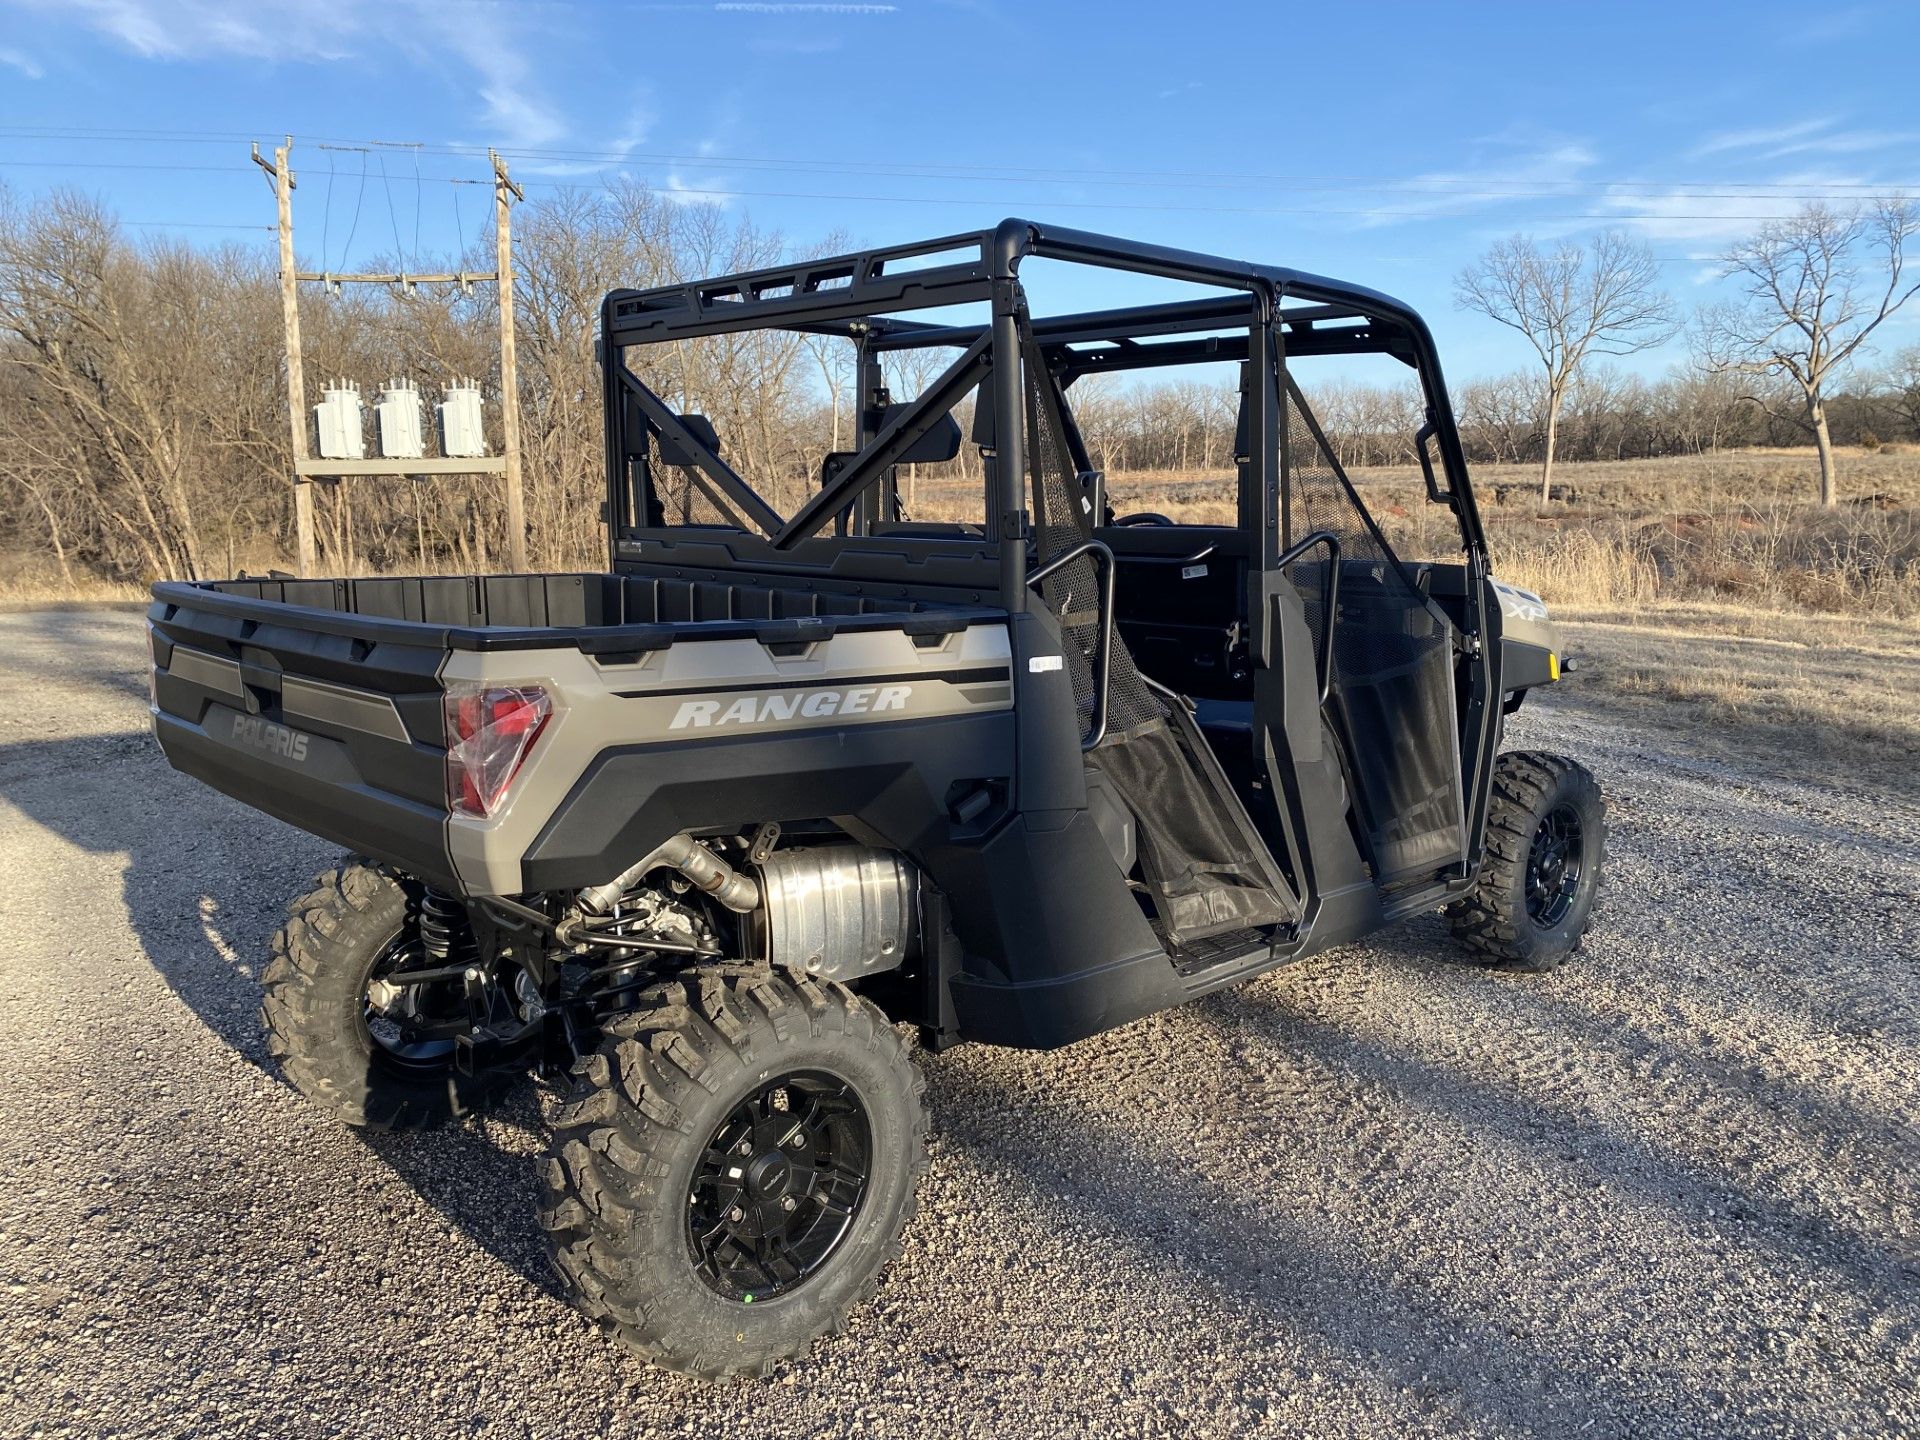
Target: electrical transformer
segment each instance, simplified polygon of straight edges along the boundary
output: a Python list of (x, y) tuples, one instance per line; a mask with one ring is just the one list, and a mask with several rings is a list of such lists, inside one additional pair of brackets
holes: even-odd
[(321, 402), (313, 407), (319, 454), (322, 459), (357, 460), (365, 457), (365, 437), (362, 399), (358, 385), (347, 381), (337, 381), (325, 387)]
[(443, 397), (437, 408), (441, 455), (454, 458), (473, 458), (486, 456), (488, 451), (484, 432), (482, 398), (477, 381), (470, 379), (452, 381), (443, 389)]
[(416, 385), (409, 379), (390, 380), (379, 393), (376, 409), (381, 454), (388, 459), (415, 459), (424, 456), (422, 401)]

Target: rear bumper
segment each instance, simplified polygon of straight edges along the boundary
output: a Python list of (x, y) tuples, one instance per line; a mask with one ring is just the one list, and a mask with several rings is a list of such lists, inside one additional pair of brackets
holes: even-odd
[(445, 811), (368, 785), (344, 744), (326, 737), (288, 729), (283, 737), (260, 731), (255, 718), (221, 704), (207, 705), (200, 724), (163, 711), (154, 714), (155, 735), (170, 765), (236, 800), (308, 832), (448, 888), (458, 888), (447, 847)]

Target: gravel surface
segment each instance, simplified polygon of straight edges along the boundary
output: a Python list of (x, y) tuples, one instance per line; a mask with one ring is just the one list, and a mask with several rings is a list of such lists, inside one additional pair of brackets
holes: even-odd
[(284, 903), (333, 859), (330, 849), (168, 771), (146, 732), (139, 616), (125, 612), (0, 615), (0, 1023), (16, 1051), (0, 1099), (0, 1426), (7, 1435), (328, 1434), (1046, 1435), (1101, 1434), (1873, 1435), (1920, 1431), (1920, 984), (1920, 810), (1859, 787), (1815, 789), (1771, 778), (1718, 734), (1652, 739), (1581, 715), (1574, 697), (1526, 718), (1515, 738), (1582, 756), (1599, 772), (1614, 810), (1614, 855), (1598, 928), (1574, 965), (1546, 979), (1484, 973), (1456, 962), (1437, 917), (1049, 1056), (967, 1047), (928, 1062), (935, 1156), (904, 1256), (850, 1329), (774, 1380), (709, 1386), (649, 1370), (555, 1299), (532, 1214), (540, 1107), (531, 1093), (494, 1120), (426, 1137), (361, 1136), (330, 1124), (272, 1077), (255, 1012), (260, 964)]

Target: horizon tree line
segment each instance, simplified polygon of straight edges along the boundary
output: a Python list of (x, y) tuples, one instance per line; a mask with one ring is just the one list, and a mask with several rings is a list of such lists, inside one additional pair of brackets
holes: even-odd
[[(239, 246), (128, 240), (101, 201), (66, 191), (23, 202), (0, 186), (0, 554), (44, 553), (64, 580), (223, 576), (287, 553), (289, 469), (278, 284), (270, 257)], [(1537, 351), (1541, 367), (1459, 383), (1451, 395), (1470, 460), (1540, 466), (1549, 499), (1552, 459), (1628, 459), (1817, 440), (1823, 500), (1834, 498), (1832, 445), (1920, 438), (1920, 346), (1873, 373), (1860, 364), (1869, 336), (1910, 297), (1899, 264), (1914, 218), (1906, 208), (1844, 214), (1813, 207), (1728, 252), (1728, 274), (1807, 275), (1814, 325), (1803, 357), (1781, 339), (1808, 333), (1805, 313), (1766, 330), (1761, 301), (1697, 318), (1697, 362), (1652, 380), (1607, 364), (1676, 320), (1624, 236), (1542, 254), (1522, 237), (1494, 249), (1486, 260), (1511, 272), (1504, 293), (1569, 295), (1584, 302)], [(530, 202), (516, 214), (517, 325), (530, 560), (548, 570), (601, 563), (602, 427), (593, 328), (604, 292), (748, 269), (843, 245), (837, 236), (806, 247), (721, 207), (676, 204), (636, 184)], [(676, 405), (711, 417), (736, 464), (785, 512), (813, 489), (828, 451), (845, 446), (852, 401), (845, 363), (800, 336), (758, 332), (674, 344), (653, 379)], [(320, 547), (328, 569), (488, 569), (505, 550), (501, 496), (490, 478), (353, 481), (315, 487)], [(477, 375), (498, 399), (489, 293), (366, 291), (301, 297), (307, 371), (317, 379)], [(1111, 473), (1231, 474), (1237, 396), (1232, 381), (1185, 378), (1157, 383), (1082, 383), (1072, 397), (1095, 461)], [(1332, 379), (1306, 385), (1343, 465), (1408, 464), (1421, 405), (1411, 384)], [(918, 393), (939, 358), (917, 355), (887, 371), (896, 400)]]

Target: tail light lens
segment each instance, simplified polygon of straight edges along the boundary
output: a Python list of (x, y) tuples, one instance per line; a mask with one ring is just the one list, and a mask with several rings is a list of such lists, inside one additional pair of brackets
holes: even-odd
[(486, 819), (501, 810), (512, 782), (552, 713), (552, 702), (543, 687), (487, 687), (469, 683), (450, 682), (444, 700), (447, 737), (446, 776), (448, 802), (453, 813)]

